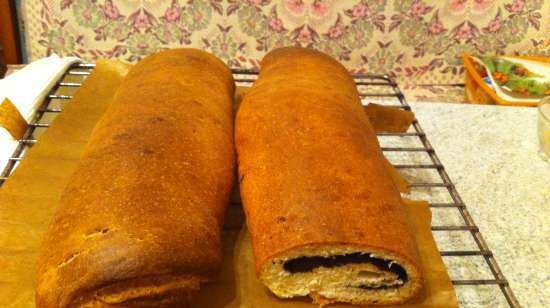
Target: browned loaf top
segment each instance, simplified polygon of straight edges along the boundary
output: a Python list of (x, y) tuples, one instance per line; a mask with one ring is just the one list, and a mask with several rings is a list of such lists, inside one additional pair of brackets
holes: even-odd
[[(335, 247), (338, 251), (365, 250), (394, 256), (396, 260), (406, 262), (417, 280), (420, 274), (417, 248), (410, 230), (400, 196), (384, 164), (383, 157), (374, 131), (364, 111), (353, 79), (342, 65), (322, 53), (300, 48), (282, 48), (271, 52), (262, 60), (259, 79), (245, 96), (237, 115), (235, 136), (238, 156), (240, 188), (254, 251), (256, 269), (265, 284), (266, 267), (281, 255), (294, 256), (314, 251), (316, 246), (327, 248), (327, 255), (331, 256), (330, 247)], [(358, 304), (372, 303), (368, 300), (350, 300)], [(290, 296), (287, 290), (279, 292), (284, 297)], [(409, 294), (419, 292), (416, 285)], [(401, 302), (403, 299), (394, 299), (387, 302)]]
[(39, 262), (36, 300), (38, 307), (171, 306), (184, 307), (202, 282), (210, 280), (219, 267), (221, 258), (220, 231), (233, 180), (234, 159), (232, 103), (234, 84), (230, 70), (217, 58), (207, 53), (191, 49), (178, 49), (162, 52), (145, 58), (131, 70), (116, 93), (115, 99), (95, 128), (78, 167), (62, 196), (59, 208), (43, 242)]

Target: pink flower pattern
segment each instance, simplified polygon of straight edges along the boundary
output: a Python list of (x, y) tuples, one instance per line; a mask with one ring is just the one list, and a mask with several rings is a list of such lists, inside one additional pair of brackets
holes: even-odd
[(298, 14), (302, 13), (304, 11), (305, 7), (303, 0), (285, 0), (285, 5), (290, 11), (295, 13)]
[(120, 16), (121, 18), (119, 11), (117, 7), (113, 5), (112, 1), (106, 1), (104, 11), (104, 13), (107, 18), (113, 20), (117, 20)]
[(442, 23), (437, 20), (433, 22), (428, 26), (428, 30), (430, 34), (437, 34), (441, 33), (444, 29), (444, 27)]
[(411, 15), (417, 17), (422, 15), (428, 10), (428, 6), (426, 6), (426, 4), (421, 1), (417, 0), (412, 5), (410, 11), (411, 11)]
[(248, 0), (248, 3), (253, 5), (256, 6), (260, 6), (263, 2), (263, 0)]
[(313, 35), (311, 30), (308, 25), (304, 25), (300, 31), (299, 31), (297, 39), (299, 43), (301, 43), (302, 46), (307, 46), (313, 42)]
[(344, 34), (342, 25), (338, 24), (334, 26), (333, 25), (330, 29), (329, 27), (328, 35), (331, 39), (335, 39), (339, 38)]
[(473, 6), (475, 11), (481, 12), (486, 10), (491, 7), (493, 0), (474, 0), (474, 4)]
[(523, 0), (514, 0), (510, 7), (511, 7), (511, 12), (515, 13), (519, 13), (522, 12), (525, 4), (525, 1)]
[(467, 23), (464, 23), (463, 25), (458, 28), (457, 35), (458, 38), (464, 41), (470, 40), (474, 36), (473, 32), (473, 28)]
[(467, 0), (450, 0), (448, 6), (450, 11), (457, 13), (459, 13), (465, 10), (466, 6)]
[(314, 15), (319, 16), (326, 16), (329, 11), (330, 6), (329, 5), (327, 1), (328, 0), (315, 0), (312, 5), (312, 11)]
[[(513, 53), (549, 54), (548, 39), (541, 26), (548, 3), (538, 0), (450, 0), (446, 1), (424, 0), (409, 0), (400, 5), (395, 2), (383, 0), (285, 0), (281, 1), (259, 0), (170, 0), (144, 1), (145, 6), (134, 0), (65, 0), (63, 7), (51, 5), (52, 1), (40, 1), (42, 32), (40, 37), (31, 38), (38, 42), (43, 50), (65, 54), (71, 52), (86, 59), (118, 57), (133, 62), (148, 54), (160, 49), (183, 46), (204, 48), (219, 55), (233, 67), (256, 67), (263, 54), (272, 48), (291, 45), (306, 46), (326, 51), (348, 66), (359, 71), (383, 69), (394, 75), (418, 81), (429, 73), (437, 74), (455, 82), (462, 82), (460, 54), (465, 51), (478, 54)], [(71, 27), (63, 27), (67, 21)]]
[(352, 13), (353, 17), (357, 19), (362, 18), (368, 15), (368, 7), (366, 4), (360, 3), (355, 5), (354, 5), (352, 9)]
[(275, 16), (271, 16), (268, 20), (268, 25), (270, 29), (276, 32), (281, 32), (283, 29), (283, 25), (282, 20)]
[(152, 27), (153, 23), (152, 18), (153, 17), (146, 13), (146, 12), (143, 8), (136, 13), (132, 16), (132, 23), (135, 28), (143, 30), (146, 30)]
[(492, 33), (499, 31), (502, 25), (502, 21), (499, 16), (488, 23), (487, 30)]
[(167, 22), (176, 22), (180, 20), (181, 14), (181, 8), (180, 8), (174, 4), (172, 6), (167, 9), (164, 16)]

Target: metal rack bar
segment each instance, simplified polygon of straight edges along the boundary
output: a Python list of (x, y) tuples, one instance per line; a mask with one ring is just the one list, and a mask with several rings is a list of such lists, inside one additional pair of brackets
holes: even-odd
[(95, 64), (93, 63), (78, 63), (73, 66), (79, 68), (84, 68), (91, 69), (95, 68)]
[[(440, 251), (441, 257), (450, 258), (479, 257), (483, 258), (494, 279), (453, 279), (452, 283), (456, 286), (470, 286), (493, 285), (498, 286), (510, 307), (519, 308), (520, 306), (503, 274), (498, 265), (492, 252), (487, 245), (445, 169), (417, 120), (413, 120), (413, 130), (405, 133), (377, 133), (379, 138), (391, 137), (410, 138), (418, 138), (423, 146), (413, 147), (382, 147), (383, 152), (397, 152), (428, 156), (431, 162), (415, 164), (406, 163), (394, 165), (399, 169), (423, 169), (436, 171), (442, 182), (427, 181), (409, 184), (412, 189), (445, 189), (453, 200), (448, 202), (429, 202), (429, 207), (433, 209), (456, 209), (459, 214), (464, 225), (431, 225), (432, 232), (465, 232), (471, 235), (478, 249), (468, 249), (446, 250)], [(70, 68), (51, 91), (40, 107), (22, 139), (18, 140), (19, 144), (0, 176), (0, 187), (9, 176), (17, 163), (23, 159), (25, 149), (37, 142), (33, 135), (35, 128), (47, 128), (49, 124), (40, 122), (44, 113), (60, 113), (63, 108), (50, 107), (50, 102), (55, 99), (61, 102), (69, 102), (72, 96), (56, 94), (57, 89), (61, 87), (77, 88), (82, 84), (78, 82), (62, 82), (66, 76), (78, 76), (85, 78), (95, 66), (91, 64), (76, 64)], [(354, 74), (357, 86), (362, 88), (373, 86), (390, 88), (393, 93), (361, 93), (362, 97), (373, 97), (397, 99), (399, 103), (383, 104), (385, 106), (407, 110), (411, 110), (397, 84), (388, 75)], [(251, 84), (257, 79), (258, 71), (249, 69), (232, 69), (235, 81), (240, 83)]]
[(41, 108), (43, 109), (39, 109), (38, 111), (44, 113), (58, 113), (62, 111), (62, 109), (60, 108)]
[(441, 256), (472, 256), (487, 255), (491, 255), (492, 257), (492, 252), (490, 251), (472, 250), (474, 251), (440, 251)]
[[(492, 253), (483, 256), (491, 272), (496, 279), (502, 292), (508, 303), (512, 308), (521, 307), (503, 274)], [(478, 247), (481, 251), (490, 251), (490, 250), (483, 237), (479, 231), (466, 207), (462, 206), (457, 208), (476, 243)], [(414, 129), (417, 133), (422, 134), (419, 138), (426, 149), (431, 149), (427, 151), (433, 164), (438, 165), (442, 165), (440, 160), (433, 149), (418, 121), (414, 120), (413, 125)], [(457, 204), (464, 204), (464, 203), (444, 168), (439, 168), (437, 170), (444, 183), (448, 183), (447, 189), (454, 202)], [(401, 104), (408, 106), (408, 104), (404, 98), (399, 87), (397, 85), (393, 86), (392, 85), (393, 91), (401, 95), (398, 96)], [(480, 285), (484, 284), (485, 280), (477, 280), (479, 281), (470, 280), (471, 284)], [(462, 284), (458, 281), (454, 281), (455, 285)]]
[[(509, 286), (508, 282), (506, 280), (498, 279), (493, 280), (491, 279), (481, 279), (477, 280), (452, 280), (453, 285), (490, 285), (497, 284), (501, 286), (501, 287), (508, 286)], [(512, 306), (512, 304), (509, 304), (513, 307), (520, 307), (518, 306)]]
[(424, 147), (418, 147), (414, 148), (410, 147), (381, 147), (382, 151), (389, 152), (396, 152), (394, 151), (401, 152), (433, 152), (433, 149)]
[(69, 74), (67, 75), (86, 76), (90, 74), (90, 72), (82, 71), (78, 71), (71, 70), (67, 73)]
[(83, 84), (79, 83), (65, 82), (60, 82), (59, 84), (60, 86), (69, 87), (79, 87)]
[(429, 203), (429, 206), (433, 208), (446, 208), (461, 207), (465, 207), (465, 205), (464, 204), (450, 203)]
[(33, 127), (49, 127), (50, 125), (46, 123), (31, 123), (29, 124), (28, 125), (28, 126)]
[(57, 81), (55, 86), (51, 89), (49, 93), (37, 110), (37, 111), (33, 118), (28, 125), (27, 129), (23, 136), (19, 142), (18, 145), (0, 174), (0, 189), (9, 176), (23, 157), (23, 153), (26, 148), (33, 145), (35, 142), (21, 142), (21, 140), (31, 140), (36, 128), (45, 128), (49, 127), (49, 124), (43, 123), (39, 123), (42, 119), (44, 114), (48, 112), (54, 112), (59, 113), (62, 109), (54, 108), (49, 108), (49, 105), (52, 99), (48, 96), (54, 95), (61, 85), (60, 84), (63, 79), (69, 74), (69, 70), (62, 75)]
[[(400, 96), (394, 93), (369, 93), (361, 92), (360, 91), (359, 96), (364, 97), (398, 97)], [(403, 106), (398, 106), (401, 107)]]
[(392, 86), (396, 84), (392, 82), (372, 82), (356, 81), (356, 85), (361, 86), (369, 85), (370, 86), (386, 86), (390, 85)]
[(396, 108), (403, 109), (409, 111), (411, 110), (410, 106), (400, 105), (383, 105), (386, 107)]
[(47, 96), (49, 97), (47, 98), (54, 99), (64, 99), (69, 100), (73, 98), (73, 96), (67, 95), (60, 95), (51, 94)]
[(422, 133), (411, 132), (403, 133), (394, 133), (380, 132), (376, 135), (380, 137), (387, 136), (397, 136), (401, 137), (412, 136), (424, 136), (424, 134)]
[(410, 183), (409, 186), (411, 188), (427, 188), (444, 187), (448, 187), (452, 185), (451, 183)]
[(475, 231), (477, 232), (479, 230), (477, 226), (466, 225), (464, 226), (433, 226), (431, 227), (432, 231)]
[(415, 165), (401, 164), (394, 164), (394, 167), (398, 169), (434, 169), (443, 168), (443, 166), (442, 165), (430, 164), (419, 164)]

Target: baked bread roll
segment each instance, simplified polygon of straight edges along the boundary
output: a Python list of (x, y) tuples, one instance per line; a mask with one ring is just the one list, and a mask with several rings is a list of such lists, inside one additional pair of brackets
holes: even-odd
[(38, 307), (185, 307), (203, 282), (210, 281), (217, 272), (221, 259), (220, 232), (234, 177), (234, 158), (232, 102), (234, 91), (234, 84), (231, 72), (222, 61), (207, 53), (191, 49), (176, 49), (162, 52), (148, 57), (133, 67), (117, 91), (113, 102), (95, 127), (78, 167), (61, 198), (60, 205), (43, 242), (39, 258), (36, 300)]
[(236, 141), (241, 195), (253, 246), (257, 274), (262, 282), (276, 295), (283, 298), (308, 295), (321, 305), (336, 302), (359, 304), (393, 304), (402, 303), (418, 294), (422, 287), (422, 276), (417, 248), (399, 194), (384, 164), (384, 159), (375, 134), (364, 111), (353, 79), (343, 66), (328, 56), (309, 49), (283, 48), (272, 51), (262, 59), (260, 77), (244, 97), (236, 118)]

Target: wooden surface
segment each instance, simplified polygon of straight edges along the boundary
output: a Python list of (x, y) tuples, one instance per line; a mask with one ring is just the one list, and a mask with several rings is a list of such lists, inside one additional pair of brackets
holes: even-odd
[(12, 64), (21, 63), (20, 48), (19, 44), (18, 31), (16, 23), (16, 14), (14, 1), (10, 0), (2, 0), (0, 3), (0, 43), (3, 47), (3, 52), (5, 60), (7, 64)]

